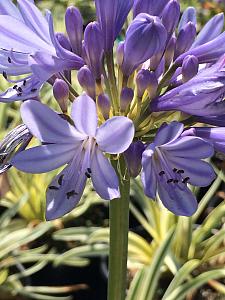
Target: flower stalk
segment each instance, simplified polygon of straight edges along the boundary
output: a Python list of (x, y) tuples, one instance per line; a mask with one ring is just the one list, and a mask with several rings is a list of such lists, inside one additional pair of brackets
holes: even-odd
[[(108, 300), (124, 300), (126, 295), (127, 275), (127, 264), (128, 242), (129, 218), (129, 210), (130, 188), (130, 180), (129, 175), (127, 171), (125, 162), (123, 158), (121, 158), (118, 163), (120, 163), (120, 170), (121, 174), (120, 181), (120, 187), (121, 197), (118, 199), (110, 202), (110, 242), (109, 265), (108, 294)], [(113, 161), (114, 168), (117, 170), (117, 163)]]

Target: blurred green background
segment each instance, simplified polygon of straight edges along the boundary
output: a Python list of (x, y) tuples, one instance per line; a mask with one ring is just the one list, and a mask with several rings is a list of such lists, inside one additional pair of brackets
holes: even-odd
[[(109, 233), (108, 226), (108, 202), (100, 200), (91, 187), (87, 186), (82, 200), (77, 208), (62, 219), (50, 222), (44, 222), (45, 198), (45, 188), (56, 173), (37, 175), (29, 175), (13, 169), (0, 177), (0, 299), (26, 299), (51, 300), (55, 299), (100, 300), (106, 300), (108, 240)], [(218, 176), (209, 189), (193, 189), (200, 202), (198, 211), (192, 218), (176, 217), (161, 207), (155, 202), (145, 197), (138, 179), (132, 181), (132, 195), (130, 205), (130, 222), (129, 245), (128, 276), (129, 280), (127, 300), (180, 300), (184, 299), (191, 300), (220, 300), (225, 299), (225, 213), (224, 170), (225, 164), (213, 157), (213, 163)], [(35, 1), (41, 9), (50, 9), (54, 13), (56, 30), (64, 33), (64, 13), (67, 6), (72, 4), (80, 8), (86, 24), (95, 18), (93, 1), (81, 0), (75, 1), (57, 0)], [(198, 12), (198, 30), (212, 16), (224, 10), (224, 1), (181, 1), (183, 11), (189, 5), (196, 7)], [(19, 103), (0, 104), (0, 138), (20, 123)], [(50, 87), (46, 86), (42, 91), (42, 98), (44, 102), (56, 105), (52, 100), (52, 92)], [(2, 76), (0, 83), (0, 87), (3, 91), (8, 84)]]

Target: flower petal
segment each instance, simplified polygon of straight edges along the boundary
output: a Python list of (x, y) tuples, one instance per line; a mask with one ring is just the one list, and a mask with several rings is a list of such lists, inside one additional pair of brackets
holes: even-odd
[(97, 118), (96, 105), (94, 101), (88, 95), (84, 94), (80, 96), (73, 102), (71, 115), (75, 124), (76, 129), (82, 133), (86, 134), (89, 136), (95, 137), (96, 133), (97, 125)]
[(25, 53), (31, 53), (35, 51), (41, 50), (50, 53), (55, 53), (54, 48), (48, 44), (44, 41), (36, 34), (22, 22), (10, 16), (2, 15), (0, 19), (0, 48), (11, 50), (13, 46), (13, 50)]
[(96, 140), (98, 144), (100, 149), (105, 152), (112, 154), (118, 154), (124, 152), (130, 145), (131, 144), (134, 137), (134, 127), (133, 123), (129, 118), (120, 116), (121, 117), (114, 117), (108, 120), (102, 125), (98, 128), (96, 138)]
[(165, 207), (176, 215), (186, 216), (190, 216), (193, 215), (196, 210), (198, 205), (195, 197), (185, 184), (179, 183), (181, 184), (173, 184), (169, 185), (159, 184), (158, 191), (159, 196), (162, 202)]
[(119, 184), (118, 178), (114, 169), (111, 165), (108, 160), (102, 153), (102, 152), (97, 149), (96, 150), (91, 161), (92, 179), (93, 185), (97, 193), (104, 199), (109, 200), (120, 197)]
[(214, 152), (213, 146), (208, 142), (200, 138), (196, 137), (191, 137), (187, 136), (178, 139), (172, 143), (163, 146), (163, 152), (164, 150), (168, 151), (169, 155), (174, 156), (189, 158), (193, 158), (193, 156), (196, 160), (198, 158), (200, 159), (207, 158), (212, 156)]
[(158, 146), (174, 141), (172, 140), (176, 140), (181, 134), (183, 130), (184, 126), (183, 124), (175, 121), (174, 121), (169, 124), (164, 123), (160, 128), (158, 131), (154, 140), (154, 144), (157, 146)]
[(76, 148), (72, 145), (58, 145), (52, 144), (54, 145), (49, 145), (39, 146), (23, 151), (14, 156), (11, 162), (11, 164), (21, 171), (34, 174), (39, 173), (44, 173), (56, 169), (65, 164), (71, 161), (75, 154)]
[(198, 186), (207, 186), (214, 180), (216, 176), (214, 171), (211, 165), (204, 161), (192, 158), (183, 158), (177, 157), (167, 156), (169, 162), (171, 166), (171, 169), (176, 168), (182, 170), (184, 170), (184, 174), (182, 174), (183, 179), (184, 178), (189, 177), (189, 178), (188, 182), (193, 185)]
[[(77, 185), (78, 174), (74, 168), (73, 162), (56, 176), (48, 187), (47, 191), (46, 200), (47, 201), (46, 206), (46, 220), (52, 220), (58, 218), (64, 215), (74, 209), (81, 197), (87, 180), (86, 176), (79, 177), (80, 179), (79, 185)], [(71, 174), (71, 177), (66, 175)]]
[(0, 1), (0, 15), (8, 15), (13, 17), (21, 21), (23, 21), (21, 14), (19, 12), (18, 8), (13, 3), (11, 0), (3, 0), (5, 1)]
[(27, 26), (33, 31), (42, 39), (51, 45), (49, 33), (48, 24), (46, 20), (40, 11), (36, 6), (36, 5), (27, 0), (17, 0), (21, 14)]
[(152, 156), (154, 153), (154, 151), (148, 147), (143, 153), (142, 158), (142, 162), (143, 170), (141, 174), (141, 177), (142, 183), (144, 187), (144, 193), (149, 197), (153, 199), (155, 199), (156, 195), (157, 183), (157, 177), (155, 173)]
[(52, 110), (47, 106), (37, 101), (32, 100), (28, 100), (22, 104), (21, 109), (21, 114), (23, 121), (27, 126), (32, 134), (36, 137), (43, 142), (52, 143), (74, 144), (78, 143), (87, 137), (81, 134), (72, 126), (66, 121), (60, 117), (57, 113)]

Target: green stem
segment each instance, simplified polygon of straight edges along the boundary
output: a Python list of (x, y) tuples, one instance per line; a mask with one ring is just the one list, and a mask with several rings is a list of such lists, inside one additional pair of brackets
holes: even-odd
[(112, 101), (114, 106), (114, 110), (116, 114), (119, 112), (119, 103), (117, 85), (115, 73), (113, 56), (113, 52), (111, 51), (112, 52), (107, 52), (105, 56), (106, 57), (106, 61), (108, 72), (109, 83), (111, 91), (112, 97)]
[(118, 199), (110, 201), (110, 242), (109, 265), (108, 295), (108, 300), (125, 300), (126, 293), (127, 279), (127, 264), (128, 242), (129, 220), (129, 210), (130, 188), (130, 179), (126, 172), (126, 168), (124, 160), (122, 157), (119, 161), (120, 163), (120, 170), (121, 174), (120, 185), (120, 189), (121, 197)]

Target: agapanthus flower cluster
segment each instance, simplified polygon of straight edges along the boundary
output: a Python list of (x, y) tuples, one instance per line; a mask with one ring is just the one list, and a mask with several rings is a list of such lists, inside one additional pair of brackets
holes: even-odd
[[(8, 90), (0, 94), (0, 102), (23, 101), (21, 108), (22, 124), (7, 135), (0, 145), (1, 173), (12, 165), (22, 171), (30, 173), (42, 173), (66, 166), (47, 187), (46, 196), (46, 219), (53, 219), (59, 217), (72, 210), (80, 200), (87, 180), (91, 179), (94, 189), (104, 199), (120, 198), (120, 171), (111, 165), (111, 160), (117, 161), (124, 158), (128, 175), (135, 178), (140, 174), (145, 194), (152, 199), (158, 197), (167, 209), (178, 215), (190, 216), (197, 210), (197, 201), (189, 186), (208, 186), (215, 178), (215, 173), (208, 159), (216, 152), (225, 152), (225, 45), (224, 18), (223, 14), (215, 15), (198, 33), (196, 11), (194, 7), (188, 7), (182, 14), (178, 0), (95, 0), (97, 20), (85, 25), (78, 9), (72, 6), (67, 9), (65, 15), (65, 32), (55, 32), (51, 13), (47, 10), (44, 16), (32, 0), (18, 0), (16, 5), (10, 0), (0, 1), (0, 69), (4, 79), (13, 85)], [(51, 108), (44, 104), (44, 99), (40, 99), (39, 93), (44, 83), (52, 86), (54, 97), (58, 104), (57, 109)], [(28, 146), (32, 138), (39, 140), (40, 145), (35, 147)], [(82, 93), (78, 94), (75, 82), (79, 83)], [(133, 20), (127, 25), (127, 19)]]

